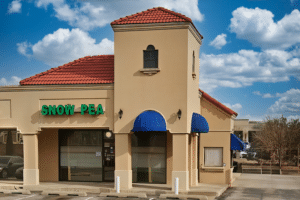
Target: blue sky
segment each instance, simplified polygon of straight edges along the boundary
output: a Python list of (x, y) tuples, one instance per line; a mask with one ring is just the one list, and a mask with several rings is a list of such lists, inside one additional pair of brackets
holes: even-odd
[(191, 18), (200, 33), (204, 36), (203, 43), (200, 49), (200, 88), (222, 103), (231, 108), (238, 113), (238, 119), (263, 120), (268, 116), (275, 117), (283, 116), (292, 119), (300, 118), (300, 11), (300, 0), (256, 0), (224, 1), (219, 0), (211, 1), (181, 0), (83, 0), (0, 0), (0, 28), (0, 86), (17, 85), (20, 80), (88, 55), (113, 54), (114, 37), (110, 24), (113, 20), (151, 8), (161, 6), (183, 14)]

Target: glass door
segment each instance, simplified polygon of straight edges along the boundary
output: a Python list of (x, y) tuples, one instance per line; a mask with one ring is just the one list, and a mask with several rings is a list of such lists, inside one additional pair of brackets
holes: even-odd
[(133, 182), (146, 183), (166, 183), (166, 142), (167, 136), (166, 132), (135, 132), (132, 136), (132, 166)]

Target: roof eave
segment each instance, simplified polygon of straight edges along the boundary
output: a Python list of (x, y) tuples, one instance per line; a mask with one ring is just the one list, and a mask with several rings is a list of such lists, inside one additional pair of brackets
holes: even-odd
[(202, 41), (203, 37), (198, 31), (192, 22), (169, 22), (165, 23), (147, 23), (141, 24), (143, 23), (129, 24), (117, 24), (111, 25), (112, 28), (114, 32), (118, 32), (137, 31), (141, 31), (158, 30), (162, 30), (181, 29), (187, 29), (191, 31), (191, 32), (199, 43), (202, 44)]
[(205, 99), (221, 109), (232, 117), (236, 118), (238, 115), (238, 113), (237, 113), (226, 106), (215, 99), (203, 91), (199, 89), (199, 93), (200, 91), (202, 95), (201, 96), (205, 98)]

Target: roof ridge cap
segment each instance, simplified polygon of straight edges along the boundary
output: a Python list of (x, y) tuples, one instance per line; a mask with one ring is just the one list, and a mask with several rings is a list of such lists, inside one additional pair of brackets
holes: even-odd
[(184, 18), (186, 20), (192, 23), (192, 22), (191, 18), (188, 17), (180, 13), (178, 13), (174, 11), (167, 9), (163, 7), (157, 7), (157, 10), (161, 10), (169, 13), (178, 17)]

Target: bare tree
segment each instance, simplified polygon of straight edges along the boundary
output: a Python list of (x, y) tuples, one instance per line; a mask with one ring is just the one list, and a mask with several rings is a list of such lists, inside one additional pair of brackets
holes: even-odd
[[(300, 140), (300, 124), (299, 119), (287, 121), (287, 119), (282, 116), (280, 119), (276, 118), (272, 119), (269, 117), (266, 118), (265, 122), (261, 124), (260, 129), (261, 131), (255, 133), (253, 137), (254, 138), (255, 146), (264, 149), (265, 152), (274, 152), (276, 160), (279, 159), (279, 165), (281, 166), (283, 158), (286, 158), (286, 152), (288, 149), (290, 153), (292, 149), (299, 148)], [(291, 154), (290, 157), (291, 159)]]

